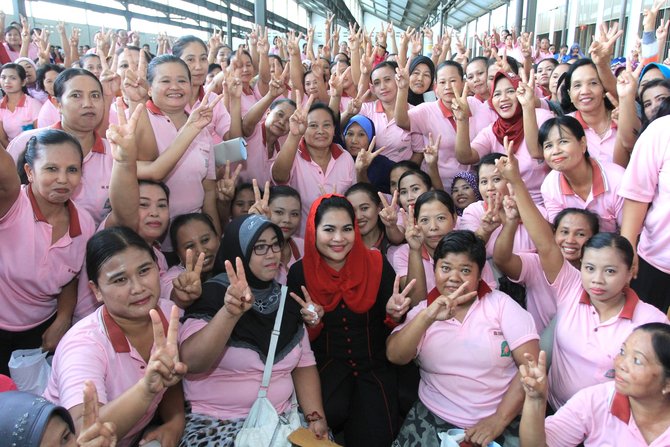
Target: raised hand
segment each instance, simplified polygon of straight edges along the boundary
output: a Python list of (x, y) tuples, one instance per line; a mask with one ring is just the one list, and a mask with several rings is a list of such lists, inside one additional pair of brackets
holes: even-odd
[(187, 371), (187, 365), (179, 361), (178, 342), (179, 314), (177, 306), (172, 306), (168, 329), (167, 338), (165, 335), (162, 321), (157, 310), (153, 309), (149, 312), (152, 323), (154, 338), (154, 349), (148, 362), (143, 380), (145, 391), (150, 395), (155, 395), (172, 386), (178, 383)]
[(193, 249), (187, 249), (185, 264), (185, 271), (181, 273), (178, 277), (173, 280), (173, 292), (178, 301), (187, 305), (198, 299), (202, 292), (202, 286), (201, 275), (205, 257), (205, 253), (200, 253), (194, 264), (193, 259)]
[(403, 208), (400, 211), (405, 229), (405, 238), (411, 250), (418, 251), (422, 248), (424, 240), (424, 235), (420, 228), (417, 226), (414, 214), (414, 206), (409, 204), (407, 212)]
[(291, 116), (289, 120), (289, 131), (293, 136), (300, 137), (305, 133), (307, 126), (307, 118), (308, 112), (314, 100), (314, 95), (310, 95), (309, 99), (305, 105), (301, 107), (301, 99), (298, 95), (296, 98), (296, 102), (297, 106), (295, 112)]
[(428, 145), (423, 148), (424, 159), (427, 165), (432, 166), (437, 166), (439, 154), (439, 149), (441, 141), (441, 134), (438, 135), (436, 140), (433, 140), (433, 134), (429, 132), (429, 140)]
[(188, 117), (186, 125), (195, 127), (197, 130), (201, 130), (208, 126), (211, 122), (213, 117), (213, 111), (216, 106), (223, 97), (223, 94), (216, 97), (210, 104), (209, 99), (209, 95), (205, 95), (198, 107), (191, 111)]
[(468, 302), (477, 296), (477, 291), (467, 292), (466, 294), (467, 283), (463, 283), (457, 290), (447, 296), (441, 295), (427, 307), (425, 311), (428, 318), (434, 322), (437, 321), (444, 321), (454, 316), (456, 308), (460, 305)]
[(398, 191), (396, 190), (393, 195), (391, 203), (388, 202), (385, 195), (380, 192), (378, 194), (382, 203), (383, 209), (379, 212), (379, 216), (385, 226), (390, 227), (394, 227), (397, 225), (398, 215)]
[(372, 163), (372, 162), (385, 148), (385, 146), (375, 151), (376, 135), (370, 143), (368, 149), (362, 148), (357, 155), (355, 161), (355, 168), (357, 172), (367, 172), (367, 170)]
[(229, 279), (230, 284), (226, 291), (224, 298), (224, 308), (227, 313), (234, 317), (240, 317), (243, 313), (247, 311), (252, 307), (254, 300), (251, 290), (247, 282), (244, 267), (241, 259), (238, 257), (236, 260), (236, 269), (233, 269), (231, 261), (225, 261), (225, 269)]
[(396, 69), (396, 73), (395, 77), (396, 83), (398, 89), (409, 89), (409, 74), (408, 63), (403, 66), (402, 67), (399, 63)]
[(531, 354), (525, 353), (524, 356), (527, 361), (527, 365), (520, 365), (519, 369), (521, 377), (522, 384), (527, 397), (536, 400), (546, 401), (548, 393), (548, 387), (546, 369), (546, 352), (540, 351), (537, 363)]
[(261, 195), (258, 185), (257, 179), (252, 179), (253, 192), (254, 190), (255, 203), (249, 208), (248, 214), (255, 214), (267, 217), (269, 219), (271, 216), (271, 212), (269, 208), (270, 186), (270, 182), (266, 181), (265, 183), (263, 195)]
[(665, 21), (662, 17), (659, 26), (656, 30), (656, 37), (657, 41), (665, 41), (667, 38), (668, 33), (670, 25), (670, 20)]
[(238, 176), (242, 168), (242, 164), (238, 164), (231, 176), (230, 161), (227, 159), (225, 167), (224, 174), (221, 178), (217, 180), (217, 200), (224, 202), (229, 202), (233, 200)]
[(590, 56), (596, 64), (603, 63), (609, 64), (618, 38), (623, 35), (623, 30), (619, 30), (619, 23), (615, 21), (613, 25), (608, 27), (605, 23), (602, 23), (600, 27), (600, 33), (598, 39), (593, 41), (589, 49)]
[(136, 143), (135, 135), (138, 122), (144, 108), (143, 104), (138, 105), (131, 116), (127, 121), (123, 106), (123, 99), (119, 97), (116, 101), (118, 113), (119, 125), (110, 124), (106, 132), (107, 139), (111, 144), (112, 155), (115, 162), (123, 163), (136, 162), (138, 149)]
[(505, 218), (505, 222), (517, 222), (520, 220), (520, 216), (514, 196), (506, 195), (503, 199), (502, 203), (503, 213), (500, 214)]
[(505, 136), (503, 140), (503, 145), (506, 151), (507, 156), (496, 160), (495, 167), (508, 182), (513, 184), (521, 180), (521, 176), (517, 159), (514, 153), (514, 141)]
[(527, 77), (524, 70), (520, 70), (519, 74), (522, 80), (520, 81), (516, 91), (516, 95), (520, 105), (525, 108), (531, 108), (533, 114), (535, 107), (535, 74), (533, 69), (531, 69), (530, 73)]
[(469, 104), (467, 100), (469, 92), (469, 88), (468, 83), (464, 83), (463, 91), (460, 94), (456, 93), (452, 99), (451, 106), (452, 112), (456, 121), (461, 121), (469, 119), (471, 113), (470, 112)]
[[(125, 71), (122, 88), (125, 96), (132, 102), (140, 102), (148, 97), (148, 90), (149, 86), (146, 78), (147, 72), (147, 67), (146, 58), (143, 51), (140, 50), (138, 66), (136, 70), (129, 67)], [(129, 50), (126, 47), (123, 51), (127, 59)]]
[(422, 39), (420, 33), (415, 33), (411, 38), (411, 45), (410, 50), (412, 55), (417, 55), (421, 54), (422, 48)]
[(293, 292), (290, 293), (291, 297), (297, 302), (299, 303), (302, 308), (300, 312), (305, 322), (308, 326), (314, 326), (318, 325), (320, 320), (322, 319), (325, 312), (322, 306), (313, 302), (310, 295), (305, 286), (300, 286), (303, 293), (304, 300), (299, 296)]
[(83, 403), (82, 424), (80, 434), (77, 440), (77, 445), (81, 447), (115, 447), (117, 442), (116, 427), (113, 422), (109, 422), (101, 423), (99, 417), (99, 402), (96, 387), (92, 381), (88, 380), (84, 383), (83, 398)]
[(411, 304), (411, 299), (408, 295), (416, 283), (416, 279), (412, 279), (400, 293), (400, 280), (399, 276), (396, 276), (394, 281), (393, 292), (386, 305), (386, 312), (393, 320), (398, 321), (409, 311)]

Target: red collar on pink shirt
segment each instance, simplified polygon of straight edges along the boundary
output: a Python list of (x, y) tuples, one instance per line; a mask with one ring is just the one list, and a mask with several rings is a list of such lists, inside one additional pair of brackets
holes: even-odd
[[(126, 353), (130, 352), (130, 346), (125, 334), (121, 328), (112, 317), (104, 305), (102, 311), (103, 322), (109, 338), (116, 353)], [(168, 330), (168, 323), (161, 309), (157, 305), (156, 310), (160, 316), (164, 332), (166, 334)]]
[[(16, 107), (24, 107), (25, 105), (27, 95), (25, 94), (26, 93), (22, 94), (21, 98), (17, 104)], [(6, 109), (7, 107), (8, 100), (8, 96), (4, 96), (0, 102), (0, 108)]]
[[(80, 224), (77, 209), (70, 199), (66, 203), (69, 215), (69, 236), (72, 238), (82, 235), (82, 232)], [(36, 221), (49, 223), (41, 211), (32, 190), (31, 184), (25, 188), (33, 210), (34, 216)]]
[[(588, 158), (592, 168), (592, 185), (593, 197), (603, 194), (606, 190), (606, 181), (601, 167), (597, 161), (591, 158)], [(560, 177), (560, 190), (563, 195), (574, 195), (575, 193), (573, 189), (568, 182), (564, 175), (561, 172)]]
[[(94, 131), (94, 135), (95, 139), (94, 144), (91, 149), (91, 151), (96, 153), (105, 154), (105, 146), (102, 139), (99, 135), (97, 131)], [(63, 130), (62, 126), (62, 122), (59, 121), (51, 126), (52, 129)]]
[(628, 424), (630, 420), (631, 412), (630, 402), (628, 397), (615, 391), (611, 402), (610, 409), (611, 414), (618, 418), (626, 424)]
[(375, 103), (375, 111), (378, 113), (385, 113), (383, 106), (383, 105), (380, 100), (377, 100)]
[[(298, 147), (300, 156), (307, 161), (311, 161), (310, 155), (303, 137), (300, 141)], [(331, 143), (330, 149), (333, 159), (337, 159), (343, 152), (343, 149), (339, 145), (335, 143)]]
[[(263, 121), (262, 125), (261, 123), (262, 141), (262, 142), (265, 147), (267, 143), (266, 130), (265, 121)], [(274, 153), (278, 153), (279, 152), (281, 147), (277, 139), (275, 142), (273, 146), (274, 152)]]
[[(590, 128), (586, 122), (584, 120), (580, 112), (581, 111), (576, 111), (575, 116), (575, 117), (579, 122), (582, 125), (583, 129), (588, 129)], [(611, 128), (613, 129), (617, 129), (617, 124), (616, 122), (613, 118), (611, 121)]]
[[(629, 287), (625, 287), (623, 291), (625, 296), (625, 302), (623, 307), (618, 317), (633, 320), (633, 316), (636, 306), (640, 300), (638, 296), (634, 290)], [(590, 305), (591, 301), (588, 294), (584, 289), (580, 298), (580, 303)]]
[[(479, 299), (483, 299), (487, 295), (493, 291), (490, 288), (486, 283), (486, 282), (480, 279), (477, 290), (477, 295)], [(434, 300), (438, 298), (441, 294), (436, 287), (427, 295), (427, 306), (431, 305)]]
[(145, 105), (147, 109), (148, 110), (155, 115), (159, 115), (164, 116), (163, 112), (154, 104), (152, 100), (148, 100)]

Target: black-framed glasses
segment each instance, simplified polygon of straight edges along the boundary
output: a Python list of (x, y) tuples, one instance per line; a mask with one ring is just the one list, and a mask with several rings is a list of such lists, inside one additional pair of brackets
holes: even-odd
[(278, 242), (271, 244), (260, 244), (254, 245), (253, 250), (256, 255), (261, 256), (266, 255), (270, 249), (275, 253), (281, 252), (282, 245)]

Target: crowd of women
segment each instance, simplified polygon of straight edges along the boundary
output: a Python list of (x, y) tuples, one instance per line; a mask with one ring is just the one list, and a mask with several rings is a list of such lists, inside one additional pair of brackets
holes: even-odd
[[(331, 439), (348, 446), (439, 446), (445, 436), (477, 446), (670, 445), (670, 237), (663, 228), (670, 222), (670, 67), (659, 62), (669, 25), (656, 22), (664, 1), (656, 0), (644, 17), (643, 47), (624, 64), (611, 60), (621, 31), (605, 24), (585, 55), (578, 48), (554, 54), (547, 39), (533, 40), (532, 33), (495, 32), (478, 37), (484, 56), (472, 57), (458, 36), (407, 29), (397, 43), (392, 23), (375, 34), (351, 26), (344, 42), (331, 15), (326, 19), (325, 45), (315, 48), (314, 29), (269, 40), (268, 31), (259, 25), (235, 51), (222, 43), (218, 32), (205, 42), (196, 37), (161, 38), (154, 55), (137, 33), (100, 31), (88, 51), (60, 24), (63, 53), (51, 52), (48, 33), (30, 28), (26, 19), (6, 26), (0, 54), (0, 213), (0, 387), (11, 390), (8, 362), (14, 350), (36, 348), (53, 353), (52, 371), (42, 398), (17, 391), (0, 393), (0, 434), (20, 445), (96, 445), (233, 446), (259, 393), (268, 357), (273, 371), (265, 394), (279, 415), (290, 417), (298, 408), (304, 425), (316, 439)], [(246, 160), (216, 164), (219, 142), (245, 138)], [(278, 338), (271, 343), (275, 321), (280, 322)]]

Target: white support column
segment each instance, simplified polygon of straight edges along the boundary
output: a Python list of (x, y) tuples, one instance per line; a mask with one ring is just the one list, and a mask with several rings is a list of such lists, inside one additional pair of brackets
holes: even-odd
[(600, 27), (604, 20), (603, 21), (604, 12), (605, 0), (598, 0), (597, 19), (595, 32), (596, 38), (598, 38), (599, 32)]
[(566, 45), (569, 47), (574, 43), (575, 39), (575, 29), (577, 25), (577, 21), (579, 5), (579, 0), (570, 0), (570, 6), (569, 17), (567, 35)]
[(624, 56), (628, 57), (636, 42), (636, 36), (638, 36), (638, 32), (640, 25), (640, 13), (643, 7), (643, 0), (628, 0), (630, 7), (628, 17), (628, 26), (625, 33), (625, 39)]

